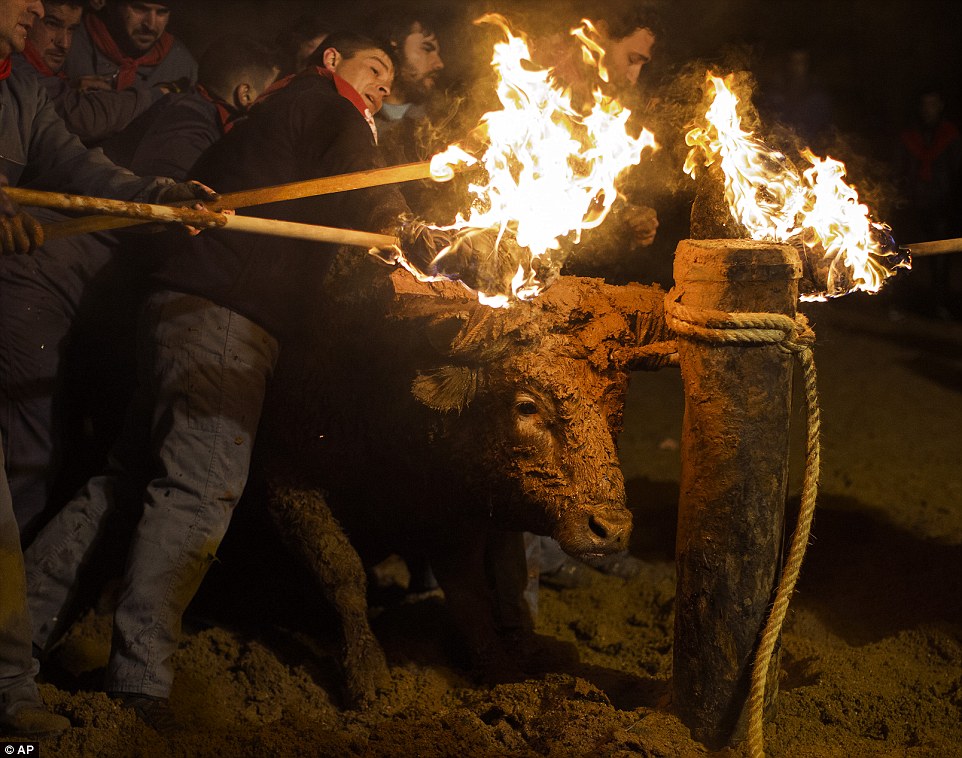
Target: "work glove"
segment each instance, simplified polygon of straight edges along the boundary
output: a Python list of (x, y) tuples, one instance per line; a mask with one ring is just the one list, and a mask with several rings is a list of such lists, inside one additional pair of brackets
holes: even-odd
[(10, 215), (0, 215), (0, 254), (5, 255), (30, 253), (43, 244), (43, 228), (32, 216), (21, 211)]
[[(202, 202), (209, 202), (217, 200), (220, 196), (217, 192), (198, 181), (191, 180), (184, 182), (180, 182), (162, 186), (156, 194), (156, 202), (162, 204), (182, 204), (188, 201), (194, 200)], [(193, 206), (197, 207), (198, 203)]]
[(5, 175), (0, 174), (0, 254), (4, 255), (28, 253), (43, 245), (43, 230), (40, 224), (30, 215), (20, 210), (14, 202), (1, 189), (9, 184)]
[(655, 210), (649, 207), (629, 203), (617, 214), (631, 231), (635, 244), (639, 247), (647, 247), (653, 244), (659, 224)]

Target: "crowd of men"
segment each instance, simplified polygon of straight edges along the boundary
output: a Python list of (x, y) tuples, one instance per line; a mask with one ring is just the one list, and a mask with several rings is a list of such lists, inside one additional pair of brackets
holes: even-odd
[[(104, 690), (157, 729), (170, 728), (171, 657), (177, 646), (182, 615), (200, 585), (245, 487), (262, 406), (281, 347), (302, 319), (330, 259), (310, 243), (224, 231), (110, 232), (65, 236), (50, 233), (66, 220), (53, 211), (23, 210), (0, 190), (0, 565), (0, 734), (38, 737), (63, 732), (71, 722), (44, 707), (36, 683), (41, 660), (69, 624), (79, 576), (104, 542), (108, 519), (119, 510), (134, 514), (116, 607)], [(360, 33), (311, 16), (296, 20), (272, 45), (237, 35), (213, 39), (199, 60), (167, 30), (172, 8), (168, 2), (56, 0), (0, 0), (0, 184), (154, 203), (208, 204), (224, 193), (360, 170), (417, 158), (415, 135), (445, 68), (435, 19), (425, 10), (383, 9)], [(105, 343), (122, 365), (137, 366), (124, 417), (103, 434), (110, 444), (99, 470), (77, 470), (70, 432), (75, 390), (69, 379), (71, 356), (84, 355)], [(398, 234), (406, 249), (428, 244), (406, 220), (421, 212), (419, 196), (391, 186), (244, 209), (238, 213)], [(631, 15), (597, 19), (616, 83), (631, 87), (652, 55), (658, 27)], [(628, 236), (649, 245), (658, 223), (650, 209), (630, 203), (622, 216)], [(111, 327), (131, 323), (139, 310), (136, 336)]]

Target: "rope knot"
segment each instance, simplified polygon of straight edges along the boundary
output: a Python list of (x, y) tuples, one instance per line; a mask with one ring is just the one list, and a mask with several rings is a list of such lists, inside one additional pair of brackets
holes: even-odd
[(787, 352), (800, 353), (811, 349), (816, 337), (804, 314), (797, 314), (795, 318), (775, 313), (736, 312), (732, 313), (683, 305), (678, 300), (680, 294), (673, 289), (666, 297), (665, 304), (666, 321), (670, 329), (676, 333), (700, 341), (719, 344), (762, 345), (776, 345)]

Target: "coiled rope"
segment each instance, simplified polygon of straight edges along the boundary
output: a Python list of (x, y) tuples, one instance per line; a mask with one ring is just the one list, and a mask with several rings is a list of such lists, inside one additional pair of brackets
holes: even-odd
[(668, 325), (676, 334), (712, 344), (771, 345), (796, 356), (802, 365), (807, 418), (806, 459), (798, 521), (778, 585), (771, 611), (766, 621), (754, 658), (748, 706), (749, 712), (747, 747), (750, 758), (765, 758), (763, 726), (766, 684), (775, 649), (799, 575), (809, 538), (816, 502), (820, 463), (820, 413), (818, 402), (816, 372), (812, 348), (815, 336), (803, 313), (794, 318), (774, 313), (732, 313), (687, 307), (677, 302), (678, 294), (673, 290), (666, 298), (666, 318)]

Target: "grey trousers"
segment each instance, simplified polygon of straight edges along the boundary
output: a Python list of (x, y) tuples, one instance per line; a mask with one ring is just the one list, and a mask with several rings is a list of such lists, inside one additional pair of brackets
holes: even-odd
[(124, 432), (111, 453), (108, 470), (91, 480), (41, 532), (25, 553), (30, 610), (35, 624), (34, 642), (43, 648), (52, 642), (77, 581), (78, 575), (104, 536), (107, 518), (121, 509), (132, 509), (136, 524), (130, 544), (115, 618), (106, 690), (168, 697), (174, 676), (170, 660), (178, 645), (182, 616), (213, 559), (247, 481), (252, 448), (267, 386), (278, 357), (278, 341), (251, 320), (200, 297), (165, 290), (150, 296), (145, 307), (138, 346), (141, 374)]
[(2, 450), (0, 450), (0, 712), (11, 710), (23, 703), (39, 703), (40, 699), (34, 678), (38, 670), (38, 665), (31, 652), (31, 624), (27, 606), (23, 556), (21, 550), (19, 533), (13, 512), (11, 495), (3, 467)]

